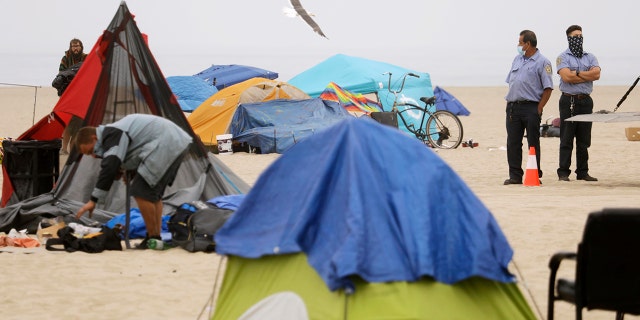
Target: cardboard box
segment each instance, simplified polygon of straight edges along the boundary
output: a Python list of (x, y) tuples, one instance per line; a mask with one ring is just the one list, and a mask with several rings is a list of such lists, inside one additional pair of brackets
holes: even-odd
[(640, 127), (628, 127), (630, 128), (625, 128), (625, 132), (626, 136), (629, 141), (640, 141)]

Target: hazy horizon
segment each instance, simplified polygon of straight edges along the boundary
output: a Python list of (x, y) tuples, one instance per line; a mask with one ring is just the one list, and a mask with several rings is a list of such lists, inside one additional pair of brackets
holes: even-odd
[[(289, 4), (287, 0), (239, 1), (232, 2), (187, 0), (182, 2), (131, 0), (126, 2), (141, 31), (148, 35), (150, 48), (165, 77), (192, 75), (214, 64), (245, 64), (278, 72), (280, 81), (285, 81), (336, 54), (343, 54), (386, 62), (430, 74), (433, 86), (507, 86), (504, 82), (516, 49), (518, 34), (523, 29), (533, 30), (538, 35), (538, 49), (555, 65), (555, 59), (567, 46), (565, 31), (570, 24), (579, 24), (583, 27), (585, 51), (595, 53), (602, 68), (602, 77), (595, 85), (631, 85), (640, 71), (640, 61), (635, 57), (638, 47), (639, 22), (634, 18), (638, 5), (631, 1), (609, 1), (605, 7), (592, 0), (581, 3), (580, 8), (597, 7), (597, 15), (567, 13), (578, 12), (573, 4), (547, 0), (538, 1), (534, 8), (523, 2), (485, 1), (481, 3), (469, 0), (431, 3), (415, 0), (379, 1), (303, 0), (303, 5), (315, 14), (315, 19), (330, 40), (318, 36), (299, 18), (287, 18), (281, 9)], [(3, 9), (0, 13), (0, 41), (4, 44), (0, 51), (0, 82), (44, 86), (49, 86), (57, 73), (59, 62), (71, 38), (81, 38), (87, 53), (114, 16), (121, 1), (42, 0), (0, 1)], [(554, 74), (554, 85), (558, 84), (558, 76)]]

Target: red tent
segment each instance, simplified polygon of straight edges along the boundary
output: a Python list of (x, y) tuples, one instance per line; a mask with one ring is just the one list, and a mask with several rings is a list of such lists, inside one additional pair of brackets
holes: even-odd
[[(59, 139), (66, 125), (74, 115), (81, 118), (85, 125), (97, 126), (114, 122), (129, 114), (136, 113), (153, 114), (167, 118), (180, 126), (194, 138), (189, 157), (185, 158), (173, 187), (166, 192), (175, 192), (182, 188), (190, 188), (199, 183), (197, 200), (207, 200), (216, 196), (248, 192), (248, 186), (217, 159), (209, 154), (191, 128), (147, 44), (146, 38), (139, 30), (133, 16), (123, 1), (119, 8), (111, 22), (88, 54), (82, 66), (49, 115), (43, 118), (20, 136), (18, 140), (28, 141), (33, 140), (43, 141)], [(50, 196), (55, 203), (65, 200), (82, 203), (88, 199), (99, 168), (99, 160), (83, 156), (72, 149), (58, 181)], [(2, 195), (2, 206), (17, 204), (26, 199), (16, 199), (10, 177), (3, 163), (4, 180)], [(101, 209), (111, 212), (122, 212), (125, 203), (115, 196), (119, 191), (112, 187), (113, 197)], [(6, 218), (0, 210), (0, 231), (15, 219), (15, 213)]]

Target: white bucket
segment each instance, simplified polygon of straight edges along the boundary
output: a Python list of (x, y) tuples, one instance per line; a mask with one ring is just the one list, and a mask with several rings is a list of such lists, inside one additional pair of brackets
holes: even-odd
[(224, 134), (222, 135), (218, 135), (216, 136), (218, 147), (218, 154), (231, 154), (233, 153), (232, 146), (232, 139), (233, 135), (231, 134)]

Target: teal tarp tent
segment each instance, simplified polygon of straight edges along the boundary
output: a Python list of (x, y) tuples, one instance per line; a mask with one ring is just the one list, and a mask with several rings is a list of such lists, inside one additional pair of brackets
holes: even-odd
[(417, 74), (421, 78), (407, 77), (403, 92), (398, 96), (422, 106), (424, 105), (418, 98), (423, 97), (430, 97), (434, 95), (429, 73), (412, 70), (391, 64), (362, 58), (349, 56), (341, 54), (337, 54), (293, 77), (288, 83), (297, 87), (312, 97), (318, 97), (330, 82), (334, 82), (344, 89), (354, 93), (369, 94), (376, 94), (385, 111), (390, 111), (393, 103), (393, 94), (388, 91), (388, 75), (383, 73), (392, 72), (391, 87), (395, 90), (399, 88), (404, 74), (411, 73)]

